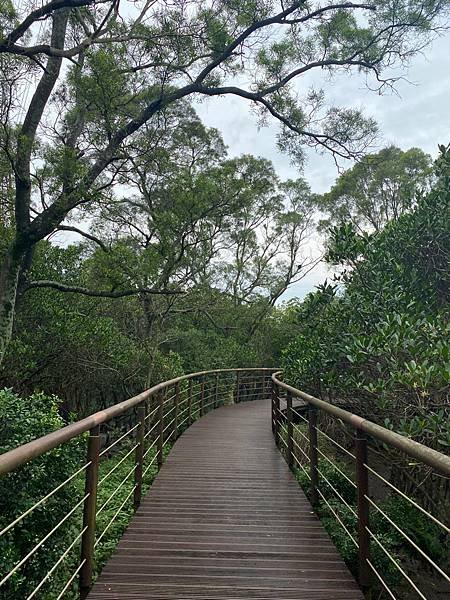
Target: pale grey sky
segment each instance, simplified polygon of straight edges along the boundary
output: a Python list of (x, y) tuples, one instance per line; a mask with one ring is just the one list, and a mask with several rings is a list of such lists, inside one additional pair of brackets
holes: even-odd
[[(396, 86), (398, 96), (391, 92), (381, 96), (365, 87), (363, 80), (355, 76), (340, 76), (330, 81), (323, 81), (322, 86), (331, 100), (337, 104), (364, 108), (367, 113), (375, 117), (380, 127), (381, 133), (379, 148), (391, 144), (407, 149), (413, 146), (419, 147), (433, 156), (437, 155), (438, 143), (447, 144), (450, 140), (450, 33), (435, 40), (423, 55), (416, 56), (406, 74), (408, 81), (399, 81)], [(257, 120), (247, 102), (236, 97), (229, 96), (203, 102), (196, 107), (205, 124), (218, 128), (221, 132), (232, 156), (248, 153), (265, 157), (273, 161), (280, 178), (297, 178), (300, 173), (291, 163), (289, 157), (280, 153), (276, 146), (277, 124), (271, 121), (268, 126), (258, 130)], [(327, 191), (338, 175), (333, 159), (308, 150), (304, 175), (315, 192)], [(325, 266), (320, 265), (302, 281), (292, 286), (283, 299), (302, 297), (325, 279), (327, 272)], [(320, 73), (313, 81), (320, 85)]]

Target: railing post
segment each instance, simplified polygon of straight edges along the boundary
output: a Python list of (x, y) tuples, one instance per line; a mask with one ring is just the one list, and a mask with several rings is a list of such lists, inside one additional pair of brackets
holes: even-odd
[(80, 571), (80, 598), (83, 600), (87, 595), (92, 585), (92, 580), (94, 556), (94, 549), (96, 525), (96, 512), (99, 462), (100, 442), (99, 427), (97, 426), (90, 430), (87, 452), (87, 461), (90, 465), (86, 468), (85, 483), (85, 498), (83, 509), (83, 528), (85, 530), (82, 536), (81, 547), (81, 561), (83, 564)]
[(293, 423), (292, 400), (292, 395), (288, 390), (286, 399), (287, 403), (287, 461), (290, 468), (292, 469), (294, 464), (293, 455)]
[(275, 436), (276, 444), (279, 445), (279, 439), (280, 419), (280, 395), (279, 397), (280, 389), (276, 387), (275, 394)]
[(193, 380), (189, 378), (188, 395), (188, 424), (191, 425), (193, 421), (192, 418), (192, 398)]
[(370, 542), (368, 529), (369, 525), (369, 506), (368, 495), (369, 491), (368, 470), (366, 466), (368, 458), (367, 447), (367, 437), (365, 433), (358, 428), (355, 435), (357, 500), (358, 526), (358, 581), (360, 586), (364, 592), (368, 592), (370, 585), (370, 574), (368, 560), (370, 557)]
[(235, 403), (239, 403), (240, 401), (240, 372), (238, 369), (236, 372), (236, 398)]
[(134, 510), (136, 511), (140, 504), (142, 495), (142, 484), (143, 464), (144, 446), (145, 424), (146, 408), (145, 403), (143, 403), (137, 407), (137, 416), (139, 424), (136, 435), (137, 444), (135, 452), (135, 462), (134, 479), (135, 483), (134, 496)]
[(178, 415), (179, 405), (180, 389), (180, 385), (178, 381), (175, 385), (175, 396), (174, 403), (175, 401), (174, 416), (174, 440), (176, 440), (178, 436)]
[(309, 443), (310, 472), (311, 484), (311, 493), (310, 500), (313, 507), (316, 507), (318, 503), (318, 454), (317, 447), (318, 443), (317, 428), (317, 419), (318, 411), (316, 407), (310, 404), (308, 405), (308, 421)]
[(218, 406), (218, 399), (219, 381), (219, 373), (216, 373), (215, 376), (215, 390), (214, 394), (215, 394), (214, 408), (217, 408)]
[(162, 468), (163, 462), (163, 453), (164, 439), (163, 441), (164, 429), (164, 393), (160, 391), (158, 398), (158, 431), (157, 454), (157, 459), (158, 469)]
[(200, 417), (203, 416), (204, 412), (204, 406), (205, 386), (205, 377), (203, 374), (202, 378), (201, 383), (200, 406), (200, 410), (199, 408), (200, 413)]
[(271, 381), (271, 401), (272, 423), (272, 431), (274, 436), (276, 436), (276, 385), (272, 379)]

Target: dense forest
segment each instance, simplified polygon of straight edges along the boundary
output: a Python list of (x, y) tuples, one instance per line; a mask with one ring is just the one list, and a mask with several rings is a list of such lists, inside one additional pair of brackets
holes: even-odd
[[(443, 27), (449, 6), (440, 0), (376, 1), (372, 4), (244, 0), (141, 2), (54, 0), (37, 8), (31, 2), (3, 1), (0, 12), (0, 404), (0, 453), (179, 375), (208, 369), (242, 367), (281, 367), (285, 381), (326, 401), (337, 403), (385, 427), (447, 454), (450, 449), (450, 227), (450, 151), (446, 140), (436, 140), (435, 158), (418, 148), (380, 147), (376, 120), (353, 106), (336, 106), (310, 76), (363, 75), (368, 87), (380, 93), (395, 86), (398, 75)], [(291, 158), (297, 177), (282, 179), (269, 159), (253, 154), (231, 155), (220, 131), (201, 122), (198, 106), (217, 97), (237, 97), (253, 106), (255, 126), (278, 125), (277, 148)], [(0, 503), (7, 519), (47, 484), (45, 474), (53, 469), (56, 479), (79, 464), (82, 448), (77, 441), (36, 471), (24, 469), (15, 483), (14, 493), (0, 482)], [(307, 148), (332, 155), (339, 168), (334, 186), (319, 194), (303, 174)], [(319, 266), (327, 265), (328, 278), (304, 297), (285, 301), (285, 294)], [(44, 515), (35, 527), (2, 546), (9, 566), (47, 524)], [(35, 564), (28, 580), (14, 577), (4, 598), (17, 598), (51, 563), (51, 556)], [(433, 489), (426, 505), (441, 510), (449, 486)], [(56, 515), (80, 484), (75, 482), (54, 509)], [(63, 530), (54, 555), (69, 533)], [(430, 532), (430, 547), (441, 539)]]

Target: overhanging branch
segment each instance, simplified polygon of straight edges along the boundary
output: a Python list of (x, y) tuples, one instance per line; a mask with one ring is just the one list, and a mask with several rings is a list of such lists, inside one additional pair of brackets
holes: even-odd
[(95, 236), (91, 234), (72, 226), (59, 225), (55, 231), (65, 231), (72, 232), (76, 233), (85, 238), (95, 243), (105, 252), (109, 252), (110, 248), (101, 240)]
[(153, 289), (154, 288), (136, 288), (124, 290), (93, 290), (78, 286), (73, 286), (54, 281), (46, 280), (28, 281), (25, 288), (25, 292), (31, 289), (44, 288), (54, 289), (61, 292), (68, 293), (75, 293), (92, 297), (107, 298), (111, 298), (115, 299), (143, 294), (144, 295), (162, 295), (167, 296), (184, 294), (185, 292), (181, 290)]
[[(95, 0), (53, 0), (47, 4), (33, 11), (12, 31), (7, 35), (4, 39), (0, 40), (0, 52), (10, 52), (16, 41), (21, 38), (33, 23), (46, 17), (58, 10), (65, 8), (76, 8), (93, 4), (98, 2)], [(105, 2), (109, 0), (101, 0)]]

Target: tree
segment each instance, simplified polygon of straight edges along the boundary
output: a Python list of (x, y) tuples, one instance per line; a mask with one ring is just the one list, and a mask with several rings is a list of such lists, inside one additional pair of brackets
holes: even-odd
[(216, 312), (216, 307), (221, 312), (226, 297), (226, 310), (244, 305), (251, 307), (239, 325), (246, 341), (252, 338), (258, 326), (290, 284), (301, 279), (317, 261), (304, 255), (304, 247), (312, 228), (313, 198), (308, 185), (302, 180), (281, 183), (276, 176), (272, 164), (266, 160), (249, 156), (226, 160), (222, 139), (216, 131), (206, 129), (192, 111), (184, 110), (182, 115), (173, 115), (177, 127), (168, 127), (163, 146), (155, 153), (143, 153), (134, 159), (134, 170), (123, 175), (132, 193), (101, 208), (96, 222), (97, 234), (110, 238), (114, 252), (105, 255), (101, 260), (105, 267), (103, 275), (97, 274), (96, 279), (108, 288), (127, 277), (127, 287), (183, 287), (185, 295), (166, 298), (140, 295), (145, 325), (144, 344), (156, 351), (159, 343), (167, 342), (167, 322), (177, 314), (202, 314), (222, 333), (230, 326)]
[(349, 228), (334, 229), (333, 250), (329, 257), (333, 264), (345, 267), (333, 285), (327, 284), (308, 296), (298, 309), (297, 324), (298, 335), (285, 352), (285, 379), (329, 400), (337, 398), (367, 418), (388, 426), (411, 438), (442, 451), (450, 446), (449, 382), (450, 378), (450, 357), (448, 308), (450, 296), (450, 230), (450, 152), (441, 146), (441, 155), (436, 165), (435, 180), (429, 193), (418, 195), (416, 207), (392, 221), (381, 232), (360, 236)]
[[(447, 6), (441, 0), (363, 4), (353, 3), (308, 4), (301, 0), (289, 3), (222, 0), (206, 2), (194, 1), (169, 3), (146, 2), (142, 9), (129, 5), (121, 15), (118, 1), (55, 0), (29, 13), (12, 3), (2, 17), (0, 51), (9, 68), (27, 61), (41, 72), (23, 122), (17, 115), (12, 102), (20, 96), (21, 85), (13, 76), (3, 100), (9, 109), (2, 111), (4, 132), (12, 122), (17, 124), (17, 143), (7, 136), (3, 147), (15, 176), (15, 217), (13, 239), (3, 254), (0, 267), (0, 361), (11, 334), (18, 284), (31, 264), (35, 246), (56, 230), (80, 206), (85, 210), (108, 198), (108, 192), (116, 184), (117, 166), (127, 161), (127, 151), (146, 122), (157, 123), (164, 118), (165, 109), (184, 98), (235, 95), (252, 102), (263, 120), (270, 115), (281, 123), (279, 145), (300, 160), (302, 145), (310, 145), (342, 157), (359, 156), (377, 133), (375, 124), (356, 109), (327, 106), (322, 90), (310, 90), (304, 98), (296, 92), (293, 81), (317, 69), (326, 72), (358, 70), (375, 79), (379, 88), (394, 83), (388, 68), (405, 63), (426, 44), (439, 25)], [(69, 69), (61, 69), (64, 58), (72, 63)], [(44, 143), (38, 144), (38, 136), (45, 133)], [(239, 83), (250, 79), (249, 88)]]
[[(0, 383), (26, 393), (37, 387), (65, 397), (64, 408), (82, 414), (124, 398), (153, 383), (161, 374), (161, 359), (179, 356), (184, 367), (195, 371), (207, 367), (214, 350), (216, 365), (226, 367), (243, 363), (266, 364), (270, 357), (261, 338), (263, 325), (274, 304), (289, 283), (305, 275), (311, 258), (302, 256), (312, 220), (312, 195), (304, 181), (280, 182), (270, 161), (250, 156), (228, 159), (220, 134), (204, 126), (188, 103), (181, 103), (165, 111), (164, 129), (145, 126), (128, 152), (132, 167), (118, 170), (117, 177), (126, 195), (115, 194), (91, 212), (90, 240), (63, 248), (50, 242), (38, 244), (24, 288), (30, 290), (21, 297), (16, 314), (14, 335), (0, 370)], [(126, 297), (122, 290), (182, 287), (185, 294), (168, 296), (142, 293)], [(95, 289), (118, 291), (122, 297), (113, 300), (94, 294)], [(60, 302), (60, 290), (65, 292), (64, 303)]]
[(349, 170), (342, 174), (329, 192), (318, 198), (318, 207), (329, 216), (322, 224), (326, 225), (350, 222), (356, 229), (365, 230), (380, 231), (389, 221), (398, 219), (404, 212), (410, 210), (415, 206), (417, 193), (427, 190), (431, 181), (431, 157), (418, 148), (411, 148), (405, 152), (391, 145), (375, 154), (368, 155)]
[(230, 216), (226, 236), (226, 249), (225, 260), (222, 265), (221, 273), (225, 290), (233, 300), (235, 306), (258, 301), (259, 310), (254, 317), (253, 324), (247, 329), (247, 335), (251, 338), (259, 324), (290, 284), (300, 281), (318, 262), (318, 258), (304, 255), (305, 243), (311, 234), (313, 223), (313, 196), (307, 183), (302, 179), (277, 183), (269, 164), (259, 164), (248, 156), (236, 161), (236, 167), (232, 170), (241, 171), (245, 182), (252, 176), (259, 185), (253, 193), (247, 193), (239, 202), (239, 207), (235, 214)]

